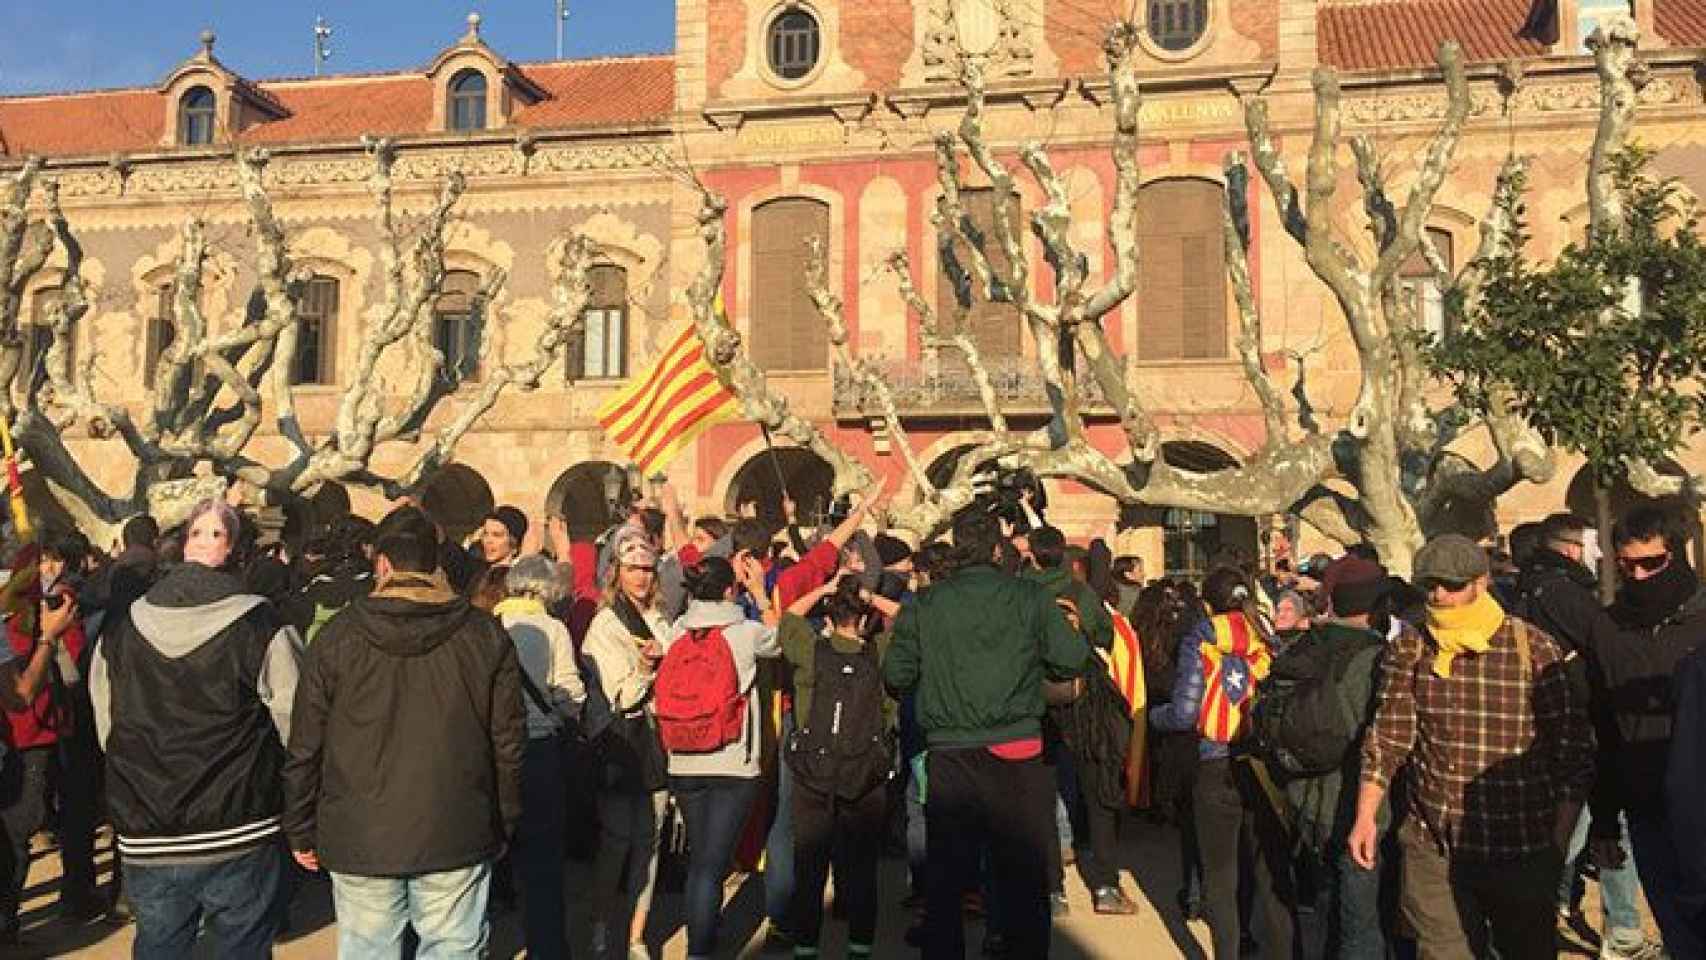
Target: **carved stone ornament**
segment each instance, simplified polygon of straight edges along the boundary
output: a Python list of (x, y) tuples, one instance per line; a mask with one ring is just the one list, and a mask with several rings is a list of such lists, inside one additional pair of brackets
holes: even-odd
[[(1437, 120), (1445, 115), (1447, 101), (1444, 91), (1395, 94), (1369, 94), (1344, 101), (1344, 116), (1347, 123), (1358, 125)], [(1576, 82), (1530, 83), (1517, 88), (1509, 100), (1508, 109), (1511, 115), (1597, 110), (1600, 99), (1598, 84), (1590, 80)], [(1670, 78), (1655, 78), (1640, 91), (1639, 100), (1642, 105), (1654, 106), (1697, 102), (1697, 97), (1687, 85)], [(1481, 90), (1472, 94), (1472, 116), (1497, 116), (1506, 106), (1504, 100), (1494, 90)]]
[(954, 82), (957, 78), (957, 64), (962, 53), (983, 58), (987, 77), (992, 80), (1028, 77), (1052, 68), (1052, 59), (1041, 39), (1043, 15), (1039, 0), (928, 0), (914, 5), (916, 48), (903, 73), (908, 83)]
[[(539, 147), (531, 158), (524, 158), (511, 143), (442, 151), (429, 149), (405, 152), (398, 160), (394, 175), (398, 182), (436, 182), (457, 170), (471, 177), (498, 177), (557, 172), (642, 170), (655, 166), (660, 146), (653, 142), (626, 142), (605, 144)], [(58, 173), (62, 194), (68, 197), (89, 197), (210, 192), (235, 193), (238, 177), (229, 157), (177, 160), (151, 164), (137, 162), (127, 179), (109, 166), (69, 170)], [(365, 183), (373, 171), (372, 161), (362, 156), (307, 156), (275, 159), (266, 172), (269, 182), (282, 188)]]

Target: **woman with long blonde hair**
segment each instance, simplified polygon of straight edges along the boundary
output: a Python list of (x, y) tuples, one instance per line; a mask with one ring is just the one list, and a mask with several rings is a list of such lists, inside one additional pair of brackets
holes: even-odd
[(603, 602), (589, 627), (582, 648), (595, 676), (587, 679), (598, 684), (611, 706), (613, 728), (602, 735), (608, 761), (596, 790), (601, 834), (594, 870), (594, 956), (601, 958), (611, 955), (610, 930), (625, 913), (629, 914), (627, 960), (645, 960), (649, 955), (643, 939), (657, 871), (659, 834), (666, 802), (666, 768), (652, 713), (652, 685), (671, 627), (659, 609), (656, 568), (659, 554), (645, 537), (636, 533), (621, 537), (612, 552), (615, 560), (607, 577)]

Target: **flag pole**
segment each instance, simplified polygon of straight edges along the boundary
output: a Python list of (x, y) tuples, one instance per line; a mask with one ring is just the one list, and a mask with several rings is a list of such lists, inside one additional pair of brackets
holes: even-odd
[(765, 443), (769, 459), (775, 472), (779, 491), (785, 499), (788, 495), (785, 478), (779, 460), (779, 456), (773, 442), (768, 426), (760, 421), (759, 426)]

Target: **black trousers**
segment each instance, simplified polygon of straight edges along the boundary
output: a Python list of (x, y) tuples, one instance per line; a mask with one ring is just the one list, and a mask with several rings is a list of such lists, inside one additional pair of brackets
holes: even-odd
[(794, 884), (789, 929), (801, 946), (815, 947), (819, 940), (823, 909), (823, 895), (830, 868), (834, 868), (838, 903), (843, 907), (849, 928), (849, 944), (874, 945), (878, 909), (877, 872), (887, 825), (888, 792), (881, 785), (851, 803), (811, 787), (796, 777), (793, 783)]
[(1263, 923), (1259, 941), (1264, 960), (1294, 960), (1296, 939), (1294, 911), (1296, 896), (1292, 881), (1289, 847), (1284, 827), (1245, 762), (1222, 759), (1201, 762), (1193, 793), (1193, 816), (1203, 872), (1203, 909), (1210, 931), (1215, 958), (1238, 958), (1243, 925), (1239, 908), (1241, 863), (1250, 865), (1249, 887), (1253, 895), (1253, 911), (1259, 911)]
[(1055, 788), (1054, 773), (1039, 760), (1004, 761), (981, 747), (955, 749), (932, 748), (928, 756), (926, 810), (929, 884), (926, 889), (926, 960), (964, 960), (965, 944), (960, 892), (974, 886), (981, 853), (989, 852), (993, 900), (1012, 956), (1038, 960), (1048, 957), (1051, 923), (1048, 895), (1050, 886), (1048, 848), (1056, 843), (1053, 816)]
[(1081, 871), (1092, 892), (1105, 887), (1117, 887), (1119, 883), (1118, 863), (1116, 857), (1119, 817), (1119, 810), (1103, 806), (1094, 799), (1086, 797), (1085, 802), (1085, 817), (1088, 830), (1090, 857), (1082, 862)]

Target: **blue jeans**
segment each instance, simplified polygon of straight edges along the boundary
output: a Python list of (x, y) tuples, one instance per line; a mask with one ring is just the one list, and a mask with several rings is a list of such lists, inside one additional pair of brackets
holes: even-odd
[(1332, 921), (1335, 925), (1338, 960), (1383, 960), (1388, 952), (1382, 925), (1380, 899), (1383, 864), (1378, 864), (1374, 870), (1365, 870), (1352, 861), (1346, 848), (1341, 848), (1330, 867), (1333, 878), (1331, 895), (1336, 899)]
[(685, 824), (689, 848), (689, 862), (685, 888), (685, 905), (689, 958), (710, 957), (715, 950), (719, 918), (722, 905), (722, 883), (728, 873), (735, 848), (758, 788), (757, 779), (722, 776), (672, 777), (669, 784)]
[[(780, 761), (777, 765), (777, 808), (767, 837), (763, 874), (765, 890), (765, 911), (772, 924), (786, 930), (786, 921), (790, 914), (794, 885), (793, 776), (787, 763)], [(780, 741), (785, 744), (795, 728), (793, 713), (790, 709), (782, 715)]]
[[(1625, 817), (1620, 821), (1621, 837), (1627, 858), (1623, 866), (1615, 869), (1600, 868), (1599, 875), (1604, 921), (1604, 935), (1607, 940), (1614, 940), (1620, 945), (1637, 943), (1644, 938), (1638, 908), (1640, 885), (1633, 854), (1629, 850), (1628, 824)], [(1578, 902), (1583, 885), (1578, 861), (1587, 845), (1592, 814), (1584, 807), (1573, 832), (1566, 853), (1564, 874), (1559, 882), (1559, 907), (1573, 907)]]
[(484, 955), (490, 934), (486, 912), (492, 869), (490, 862), (471, 867), (404, 877), (372, 877), (332, 872), (340, 960), (394, 960), (402, 955), (404, 930), (411, 926), (419, 939), (416, 960), (443, 960)]
[(558, 960), (568, 956), (564, 933), (564, 884), (565, 822), (563, 810), (566, 786), (559, 737), (553, 736), (528, 739), (522, 770), (522, 812), (515, 838), (511, 860), (523, 903), (523, 919), (527, 957), (542, 960)]
[(270, 957), (280, 915), (276, 902), (281, 889), (284, 865), (282, 848), (274, 841), (233, 858), (212, 863), (180, 866), (150, 866), (131, 859), (124, 864), (124, 882), (137, 923), (133, 956), (139, 960), (176, 960), (192, 956), (199, 929), (204, 925), (217, 944), (216, 956), (241, 959)]
[(1638, 873), (1668, 954), (1677, 960), (1698, 960), (1706, 957), (1706, 944), (1699, 929), (1692, 923), (1687, 909), (1676, 896), (1684, 887), (1681, 865), (1666, 816), (1628, 813), (1627, 827)]

